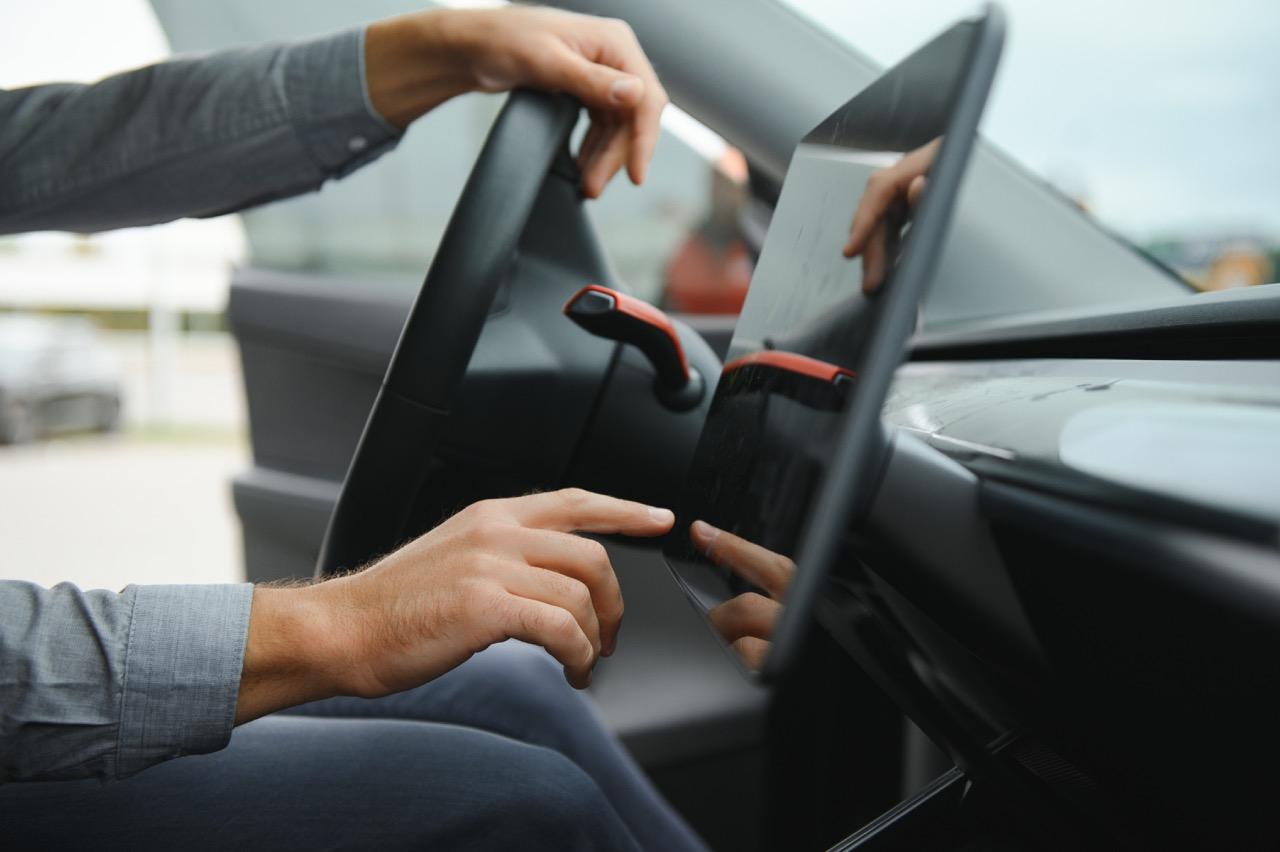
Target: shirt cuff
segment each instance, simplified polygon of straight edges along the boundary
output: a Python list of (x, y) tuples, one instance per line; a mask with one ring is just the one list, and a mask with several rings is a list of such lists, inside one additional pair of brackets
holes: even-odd
[(284, 95), (291, 120), (297, 129), (302, 142), (320, 167), (329, 175), (344, 176), (396, 146), (404, 131), (391, 124), (374, 109), (369, 99), (365, 73), (365, 31), (363, 27), (326, 37), (295, 43), (286, 47), (281, 67)]
[(124, 777), (171, 757), (215, 751), (227, 745), (233, 729), (253, 594), (252, 584), (225, 585), (135, 586), (132, 617), (128, 633), (115, 776)]

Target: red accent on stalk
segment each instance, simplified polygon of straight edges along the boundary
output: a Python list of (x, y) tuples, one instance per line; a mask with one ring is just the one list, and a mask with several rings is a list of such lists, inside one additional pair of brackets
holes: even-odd
[(799, 354), (776, 350), (760, 350), (740, 357), (725, 364), (723, 370), (726, 373), (749, 366), (766, 366), (816, 379), (828, 383), (832, 383), (842, 376), (855, 379), (856, 374), (848, 369)]
[(661, 310), (639, 299), (599, 285), (588, 285), (579, 290), (566, 304), (563, 311), (567, 316), (578, 299), (588, 292), (596, 292), (611, 297), (614, 301), (615, 311), (659, 329), (668, 337), (679, 359), (686, 381), (689, 376), (688, 361), (675, 329), (667, 315)]

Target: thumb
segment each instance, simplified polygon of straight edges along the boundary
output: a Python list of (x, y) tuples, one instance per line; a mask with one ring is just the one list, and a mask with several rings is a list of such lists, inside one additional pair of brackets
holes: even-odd
[(548, 81), (557, 89), (573, 95), (588, 108), (610, 110), (631, 108), (637, 105), (642, 97), (644, 85), (639, 77), (589, 60), (567, 48), (551, 70), (552, 80)]

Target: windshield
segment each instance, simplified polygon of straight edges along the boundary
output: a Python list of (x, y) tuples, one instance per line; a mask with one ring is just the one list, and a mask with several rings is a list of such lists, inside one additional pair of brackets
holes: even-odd
[[(1274, 282), (1280, 274), (1280, 164), (1273, 141), (1280, 137), (1280, 109), (1275, 108), (1274, 80), (1280, 79), (1280, 15), (1273, 0), (1225, 0), (1212, 4), (1150, 0), (1045, 3), (1041, 0), (1003, 0), (1010, 20), (1007, 50), (984, 123), (984, 136), (1109, 232), (1202, 290), (1217, 290)], [(781, 0), (881, 64), (889, 66), (948, 23), (976, 9), (968, 0)]]

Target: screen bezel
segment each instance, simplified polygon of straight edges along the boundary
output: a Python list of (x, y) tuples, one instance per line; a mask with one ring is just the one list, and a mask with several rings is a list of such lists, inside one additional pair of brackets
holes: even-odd
[[(870, 328), (856, 383), (842, 423), (830, 467), (815, 496), (813, 512), (796, 547), (796, 569), (771, 640), (770, 648), (758, 673), (740, 665), (745, 674), (764, 682), (773, 682), (789, 668), (805, 638), (820, 589), (846, 530), (866, 515), (890, 449), (890, 439), (879, 417), (897, 367), (903, 362), (920, 303), (935, 270), (1003, 46), (1006, 21), (1000, 7), (990, 3), (979, 16), (953, 25), (974, 27), (968, 55), (962, 69), (954, 103), (937, 156), (929, 171), (929, 185), (913, 215), (907, 248), (893, 273), (892, 284), (877, 296), (877, 320)], [(667, 559), (668, 568), (692, 604), (705, 617), (680, 573)]]

